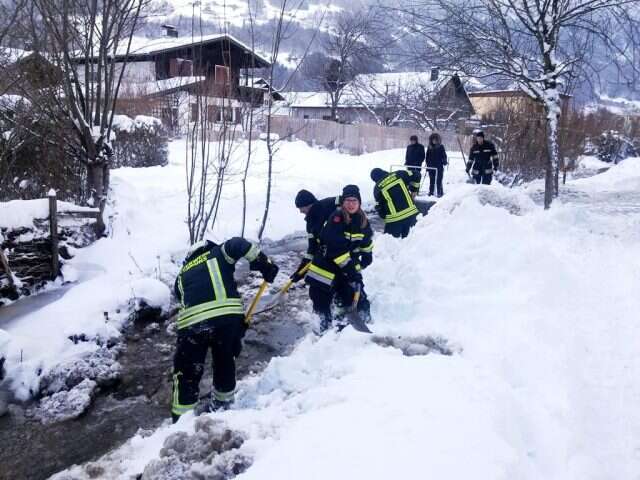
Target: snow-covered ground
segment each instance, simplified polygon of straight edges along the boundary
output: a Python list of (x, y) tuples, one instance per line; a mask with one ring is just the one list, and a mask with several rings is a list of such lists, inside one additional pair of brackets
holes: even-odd
[[(526, 190), (464, 185), (462, 162), (452, 161), (447, 193), (404, 241), (377, 235), (374, 264), (365, 272), (365, 283), (373, 304), (374, 330), (377, 335), (408, 338), (423, 336), (445, 337), (456, 352), (452, 356), (430, 355), (406, 356), (396, 348), (386, 348), (351, 330), (303, 340), (290, 357), (274, 359), (262, 373), (240, 382), (237, 409), (213, 415), (231, 429), (242, 433), (246, 441), (236, 450), (253, 463), (241, 479), (386, 479), (390, 478), (559, 479), (637, 479), (640, 471), (640, 325), (637, 320), (640, 309), (640, 221), (636, 210), (598, 208), (604, 191), (609, 202), (630, 200), (640, 206), (640, 159), (630, 159), (595, 177), (569, 182), (569, 200), (545, 212), (531, 201)], [(369, 167), (394, 163), (402, 152), (384, 152), (354, 159), (289, 143), (282, 149), (271, 237), (302, 228), (301, 220), (290, 205), (292, 191), (306, 185), (323, 194), (334, 193), (340, 184), (357, 181), (370, 201)], [(164, 211), (158, 233), (168, 237), (181, 217), (160, 192), (170, 188), (155, 172), (116, 172), (116, 192), (121, 200), (120, 229), (129, 224), (134, 248), (136, 236), (154, 230), (144, 224), (149, 216), (134, 212), (135, 200)], [(177, 431), (193, 433), (197, 421), (187, 415), (178, 424), (136, 437), (100, 461), (106, 478), (126, 478), (139, 473), (160, 454), (164, 441)], [(173, 234), (172, 238), (155, 239), (144, 265), (153, 265), (154, 255), (180, 251), (184, 238)], [(80, 466), (58, 478), (89, 478)], [(230, 218), (220, 227), (230, 233), (238, 219)], [(175, 159), (164, 179), (176, 178)], [(202, 473), (208, 466), (201, 463), (192, 467)], [(181, 460), (170, 456), (176, 470)], [(161, 451), (166, 461), (171, 449)]]
[[(185, 162), (186, 149), (184, 140), (170, 144), (169, 166), (136, 169), (124, 168), (112, 171), (112, 196), (110, 234), (89, 247), (75, 251), (75, 257), (63, 266), (64, 279), (79, 283), (54, 302), (16, 320), (1, 323), (0, 356), (6, 356), (7, 382), (18, 398), (25, 399), (38, 389), (39, 379), (58, 364), (70, 362), (99, 348), (94, 342), (73, 343), (68, 337), (84, 334), (87, 338), (105, 340), (117, 337), (135, 302), (143, 300), (149, 305), (167, 307), (170, 301), (169, 289), (188, 244), (188, 233), (186, 225)], [(299, 188), (311, 189), (319, 197), (337, 195), (345, 183), (360, 183), (365, 200), (371, 201), (372, 189), (368, 174), (370, 168), (402, 162), (403, 151), (389, 151), (358, 157), (310, 148), (301, 142), (282, 142), (275, 162), (271, 212), (265, 236), (276, 240), (295, 231), (304, 230), (304, 221), (292, 202)], [(241, 187), (238, 174), (243, 163), (246, 143), (235, 151), (236, 158), (229, 171), (230, 183), (225, 186), (220, 217), (211, 235), (218, 240), (241, 233)], [(255, 239), (263, 212), (266, 193), (266, 143), (254, 142), (255, 150), (248, 187), (247, 237)], [(10, 202), (0, 205), (1, 223), (10, 226), (37, 217), (46, 217), (46, 199), (23, 203)]]

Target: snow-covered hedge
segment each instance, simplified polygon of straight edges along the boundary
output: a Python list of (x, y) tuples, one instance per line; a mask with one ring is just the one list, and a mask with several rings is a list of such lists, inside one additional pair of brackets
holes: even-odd
[(168, 161), (168, 139), (167, 134), (160, 120), (151, 116), (138, 115), (133, 119), (125, 115), (115, 115), (113, 126), (115, 137), (113, 144), (115, 156), (115, 167), (144, 167), (160, 165), (166, 165)]

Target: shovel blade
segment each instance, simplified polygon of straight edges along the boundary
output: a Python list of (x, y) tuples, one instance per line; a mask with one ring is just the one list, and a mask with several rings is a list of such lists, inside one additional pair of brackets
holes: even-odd
[(373, 333), (367, 326), (359, 312), (353, 310), (347, 313), (346, 317), (350, 325), (357, 331), (364, 333)]
[(263, 296), (258, 303), (255, 310), (255, 314), (262, 313), (273, 309), (280, 305), (284, 300), (285, 293), (281, 292), (277, 292), (276, 294)]

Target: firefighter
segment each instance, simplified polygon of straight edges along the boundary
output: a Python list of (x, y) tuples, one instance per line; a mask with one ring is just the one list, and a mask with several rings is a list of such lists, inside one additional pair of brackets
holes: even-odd
[(499, 163), (498, 153), (493, 143), (484, 139), (484, 134), (481, 130), (474, 133), (474, 141), (470, 151), (466, 169), (467, 173), (471, 173), (476, 184), (480, 184), (491, 185), (493, 173), (498, 169)]
[(409, 187), (411, 193), (414, 198), (420, 188), (422, 176), (421, 171), (423, 163), (426, 157), (424, 145), (420, 144), (416, 135), (412, 135), (410, 138), (410, 143), (407, 147), (405, 157), (405, 165), (408, 171), (413, 174)]
[(303, 189), (298, 192), (295, 199), (295, 204), (301, 213), (305, 215), (306, 229), (308, 241), (307, 250), (300, 264), (294, 273), (289, 277), (295, 282), (300, 281), (304, 276), (302, 272), (304, 268), (313, 258), (319, 247), (319, 239), (320, 233), (326, 221), (329, 217), (340, 205), (340, 196), (330, 197), (318, 201), (312, 193)]
[(212, 350), (213, 370), (213, 389), (208, 411), (228, 408), (233, 400), (236, 385), (235, 360), (242, 347), (242, 341), (246, 328), (243, 305), (234, 277), (235, 265), (242, 257), (249, 261), (250, 269), (260, 271), (265, 281), (272, 283), (279, 270), (256, 245), (240, 237), (234, 237), (219, 245), (208, 240), (194, 244), (189, 250), (175, 283), (175, 293), (181, 304), (177, 322), (177, 341), (173, 371), (172, 415), (174, 424), (181, 415), (194, 408), (199, 400), (199, 384), (203, 373), (205, 360), (208, 350)]
[(326, 330), (333, 324), (332, 303), (335, 298), (342, 309), (351, 308), (356, 291), (360, 291), (360, 297), (356, 308), (366, 322), (370, 317), (370, 304), (364, 289), (361, 271), (372, 263), (373, 239), (373, 232), (365, 213), (361, 207), (361, 196), (358, 186), (348, 184), (343, 190), (341, 197), (341, 206), (332, 213), (320, 233), (320, 245), (314, 256), (309, 270), (306, 276), (314, 311), (320, 318), (320, 333)]
[(416, 219), (419, 212), (409, 191), (409, 186), (412, 180), (412, 174), (406, 171), (388, 172), (379, 168), (371, 170), (371, 179), (375, 182), (374, 193), (377, 212), (384, 221), (384, 232), (398, 238), (405, 238), (416, 223)]

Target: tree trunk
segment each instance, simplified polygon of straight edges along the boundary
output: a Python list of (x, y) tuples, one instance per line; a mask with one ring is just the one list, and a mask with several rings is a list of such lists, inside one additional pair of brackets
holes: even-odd
[(558, 142), (558, 132), (559, 110), (558, 100), (554, 97), (548, 97), (545, 102), (546, 124), (547, 160), (545, 168), (545, 181), (544, 208), (549, 209), (553, 200), (556, 188), (556, 175), (558, 164), (559, 153)]
[(96, 226), (96, 233), (101, 236), (105, 230), (105, 225), (103, 217), (103, 213), (106, 202), (106, 197), (105, 182), (108, 181), (108, 172), (105, 176), (105, 166), (100, 162), (93, 162), (88, 165), (88, 170), (87, 175), (89, 198), (88, 199), (88, 204), (93, 207), (100, 209), (100, 213), (98, 216)]

